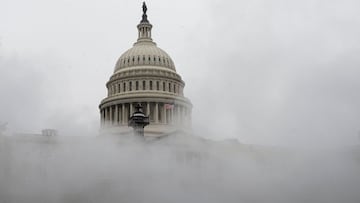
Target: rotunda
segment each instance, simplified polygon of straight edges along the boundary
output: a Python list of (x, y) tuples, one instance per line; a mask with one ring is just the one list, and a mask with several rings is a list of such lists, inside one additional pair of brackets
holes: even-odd
[(192, 105), (189, 99), (184, 96), (184, 88), (185, 84), (181, 77), (176, 71), (175, 66), (173, 61), (167, 53), (158, 47), (151, 37), (152, 26), (147, 18), (147, 8), (144, 2), (142, 19), (138, 27), (138, 39), (131, 48), (121, 55), (116, 64), (114, 72), (106, 84), (108, 91), (107, 97), (102, 100), (99, 106), (101, 118), (101, 132), (115, 134), (127, 134), (133, 131), (128, 125), (129, 118), (135, 110), (135, 106), (139, 103), (143, 106), (144, 112), (150, 118), (150, 123), (145, 129), (145, 136), (159, 136), (171, 134), (180, 131), (189, 133), (191, 128), (191, 117)]

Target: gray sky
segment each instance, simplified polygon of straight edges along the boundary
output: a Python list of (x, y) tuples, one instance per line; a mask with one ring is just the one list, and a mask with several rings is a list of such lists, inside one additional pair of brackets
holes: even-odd
[[(177, 70), (186, 82), (185, 95), (193, 101), (193, 123), (195, 132), (201, 136), (215, 139), (236, 138), (241, 142), (259, 144), (344, 144), (359, 143), (358, 135), (360, 131), (360, 57), (360, 2), (356, 0), (312, 0), (294, 1), (284, 0), (222, 1), (218, 0), (206, 1), (177, 1), (147, 0), (149, 21), (153, 24), (153, 38), (161, 48), (168, 52), (175, 62)], [(98, 104), (106, 95), (105, 84), (111, 75), (116, 61), (121, 54), (133, 45), (137, 37), (136, 27), (141, 17), (141, 1), (119, 0), (98, 1), (70, 0), (0, 0), (0, 122), (9, 122), (10, 130), (18, 132), (37, 132), (44, 128), (56, 128), (64, 134), (95, 135), (99, 126)]]

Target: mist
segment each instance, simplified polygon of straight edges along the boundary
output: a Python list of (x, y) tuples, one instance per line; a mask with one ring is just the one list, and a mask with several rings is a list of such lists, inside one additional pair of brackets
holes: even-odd
[[(250, 1), (169, 1), (155, 0), (148, 3), (149, 20), (153, 25), (153, 38), (159, 47), (167, 51), (174, 61), (178, 72), (186, 83), (185, 94), (193, 103), (193, 123), (200, 136), (212, 139), (235, 138), (243, 143), (269, 145), (308, 145), (315, 142), (324, 145), (351, 145), (359, 142), (360, 123), (359, 96), (359, 39), (360, 27), (359, 2), (355, 0), (337, 0), (327, 1), (317, 0), (295, 1), (275, 0), (270, 2), (262, 0)], [(31, 1), (18, 0), (3, 2), (0, 11), (0, 93), (0, 123), (8, 122), (8, 132), (38, 132), (44, 128), (56, 128), (64, 134), (92, 134), (99, 129), (98, 104), (106, 94), (105, 84), (112, 73), (116, 61), (121, 54), (131, 47), (137, 36), (136, 26), (141, 16), (141, 2), (123, 1), (90, 2), (76, 1), (49, 1), (41, 0)]]
[(27, 138), (1, 137), (0, 202), (48, 202), (185, 202), (319, 202), (358, 202), (360, 198), (358, 191), (360, 184), (360, 147), (314, 150), (294, 149), (247, 145), (241, 144), (235, 140), (213, 141), (195, 136), (188, 136), (179, 134), (159, 139), (154, 139), (132, 136), (70, 137), (49, 137), (43, 136)]
[[(184, 95), (193, 103), (193, 136), (177, 135), (156, 139), (142, 139), (131, 136), (98, 136), (100, 119), (98, 105), (106, 94), (105, 84), (112, 72), (119, 55), (131, 47), (137, 36), (136, 26), (141, 18), (141, 1), (122, 0), (94, 1), (4, 0), (0, 5), (0, 203), (45, 202), (276, 202), (359, 202), (360, 170), (360, 68), (360, 2), (356, 0), (315, 0), (293, 1), (284, 0), (226, 1), (174, 1), (154, 0), (148, 3), (148, 17), (153, 26), (153, 40), (173, 58), (177, 71), (186, 83)], [(53, 137), (33, 136), (15, 136), (24, 133), (34, 134), (45, 128), (57, 129), (60, 135)]]

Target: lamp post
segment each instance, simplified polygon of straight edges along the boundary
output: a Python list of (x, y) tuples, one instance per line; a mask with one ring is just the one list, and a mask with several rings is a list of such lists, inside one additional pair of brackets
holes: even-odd
[(140, 103), (138, 103), (135, 108), (136, 110), (130, 118), (128, 124), (128, 126), (132, 127), (134, 130), (134, 135), (144, 136), (144, 127), (148, 125), (149, 123), (149, 117), (145, 115), (142, 111), (142, 107), (141, 107)]

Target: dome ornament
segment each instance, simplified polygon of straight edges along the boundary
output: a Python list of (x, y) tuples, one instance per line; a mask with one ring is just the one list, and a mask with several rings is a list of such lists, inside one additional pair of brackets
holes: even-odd
[(147, 7), (145, 2), (143, 2), (142, 9), (143, 9), (143, 13), (141, 23), (149, 23), (149, 21), (147, 19), (147, 13), (146, 15), (147, 11)]
[(143, 7), (142, 5), (143, 10), (143, 14), (145, 14), (146, 16), (147, 8), (146, 4), (147, 3), (143, 2)]

